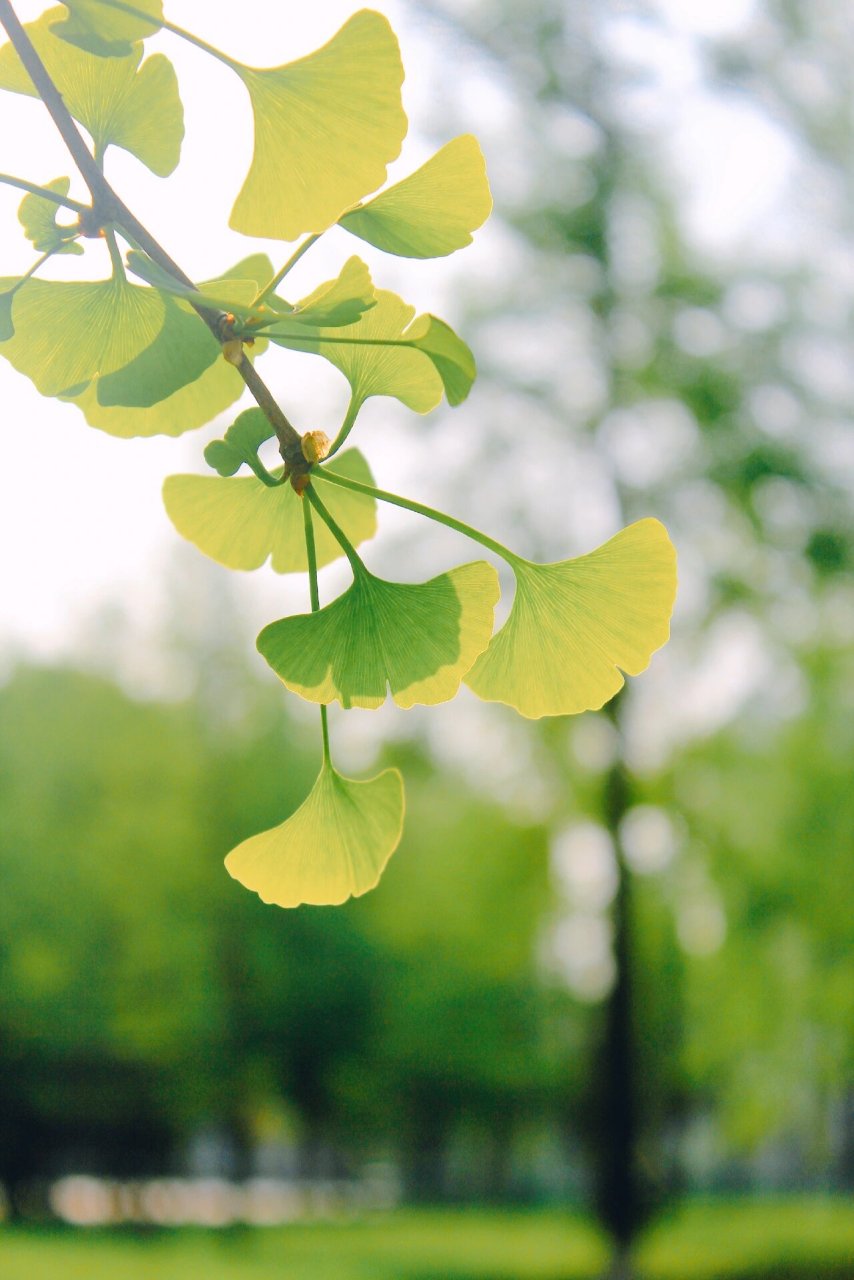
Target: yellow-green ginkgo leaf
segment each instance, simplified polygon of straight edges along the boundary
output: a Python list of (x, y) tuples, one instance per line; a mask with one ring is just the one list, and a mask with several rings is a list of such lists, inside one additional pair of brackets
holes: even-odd
[(353, 15), (326, 45), (309, 55), (278, 68), (256, 69), (229, 62), (245, 84), (251, 100), (256, 130), (252, 166), (231, 213), (230, 226), (247, 235), (293, 240), (305, 232), (321, 232), (336, 222), (343, 211), (383, 184), (388, 164), (397, 157), (408, 126), (400, 95), (403, 74), (397, 41), (385, 17), (373, 11), (363, 10)]
[(339, 369), (349, 381), (352, 392), (352, 407), (357, 410), (371, 396), (393, 396), (418, 413), (425, 413), (436, 407), (442, 398), (443, 382), (435, 364), (413, 345), (388, 345), (402, 342), (416, 310), (391, 291), (376, 290), (376, 305), (355, 324), (339, 329), (319, 329), (306, 332), (305, 336), (295, 331), (288, 337), (275, 326), (267, 332), (272, 340), (290, 349), (322, 355)]
[(279, 826), (248, 838), (229, 853), (224, 863), (229, 874), (267, 903), (288, 908), (302, 904), (336, 905), (374, 889), (401, 838), (404, 813), (403, 781), (397, 769), (389, 769), (366, 781), (350, 780), (325, 763), (310, 793), (294, 814)]
[(482, 561), (462, 565), (419, 585), (390, 582), (377, 578), (355, 561), (353, 584), (344, 594), (318, 612), (284, 618), (265, 627), (257, 638), (258, 650), (286, 686), (309, 701), (375, 709), (385, 701), (389, 688), (395, 703), (407, 709), (417, 703), (434, 704), (454, 698), (463, 677), (489, 642), (500, 585), (494, 567)]
[[(99, 402), (100, 379), (95, 379), (85, 387), (69, 388), (60, 397), (79, 406), (90, 425), (120, 438), (147, 437), (162, 434), (175, 437), (204, 425), (235, 403), (244, 391), (244, 383), (236, 368), (223, 359), (216, 358), (201, 374), (149, 407), (112, 406)], [(253, 254), (235, 265), (221, 279), (252, 277), (266, 280), (272, 270), (269, 258), (263, 254)], [(266, 350), (267, 343), (260, 337), (246, 352), (253, 361)], [(186, 307), (186, 317), (205, 338), (205, 324)]]
[(510, 615), (465, 679), (480, 698), (507, 703), (529, 718), (573, 714), (601, 707), (624, 685), (624, 672), (635, 676), (647, 667), (653, 653), (667, 642), (676, 589), (676, 555), (663, 524), (649, 517), (632, 524), (590, 554), (562, 562), (542, 565), (520, 560), (512, 562), (518, 584)]
[[(167, 477), (162, 491), (167, 514), (178, 532), (207, 556), (230, 568), (252, 571), (271, 559), (272, 568), (280, 574), (307, 571), (302, 500), (288, 483), (270, 489), (253, 475), (229, 477), (181, 474)], [(377, 528), (375, 499), (342, 488), (328, 494), (328, 509), (354, 546), (372, 538)], [(336, 468), (352, 479), (373, 485), (370, 468), (359, 450), (350, 449), (336, 456)], [(315, 530), (317, 559), (320, 568), (344, 554), (327, 528), (318, 521)]]
[(447, 255), (471, 243), (473, 231), (481, 226), (491, 212), (492, 202), (483, 155), (476, 139), (468, 133), (452, 140), (414, 173), (341, 218), (340, 225), (353, 234), (387, 252), (409, 258), (430, 258)]
[(96, 395), (99, 403), (106, 406), (146, 408), (166, 399), (185, 386), (196, 381), (221, 355), (221, 345), (201, 318), (188, 309), (183, 308), (170, 298), (164, 300), (164, 322), (157, 339), (125, 366), (98, 379)]
[[(29, 377), (43, 395), (57, 395), (90, 382), (97, 375), (106, 375), (130, 363), (156, 339), (166, 319), (164, 301), (155, 290), (130, 285), (119, 277), (104, 281), (80, 283), (29, 280), (16, 291), (12, 311), (15, 335), (0, 348), (16, 369)], [(0, 292), (14, 282), (0, 280)]]
[(9, 287), (0, 293), (0, 342), (6, 342), (14, 336), (14, 325), (12, 319), (12, 307), (14, 295)]
[[(64, 10), (56, 8), (48, 11), (25, 29), (72, 115), (88, 130), (99, 154), (112, 144), (129, 151), (160, 176), (168, 176), (178, 163), (184, 130), (183, 115), (174, 68), (163, 54), (155, 54), (139, 66), (143, 48), (136, 44), (125, 55), (104, 59), (57, 38), (52, 28)], [(37, 92), (14, 47), (9, 42), (0, 48), (0, 88), (35, 97)]]
[(336, 279), (322, 284), (288, 311), (283, 311), (287, 305), (278, 299), (272, 300), (287, 319), (295, 323), (317, 327), (332, 327), (349, 326), (357, 322), (364, 313), (376, 305), (375, 289), (366, 264), (354, 255), (347, 261)]
[(126, 55), (134, 43), (156, 33), (163, 18), (162, 0), (134, 0), (132, 7), (139, 13), (131, 14), (111, 6), (106, 0), (64, 0), (69, 13), (60, 21), (56, 20), (63, 10), (53, 10), (52, 29), (61, 39), (100, 57), (116, 58)]
[[(83, 254), (83, 247), (69, 239), (75, 235), (75, 227), (58, 225), (57, 218), (60, 208), (55, 202), (35, 194), (27, 194), (19, 207), (18, 216), (25, 234), (39, 252)], [(62, 197), (67, 196), (70, 185), (70, 178), (62, 177), (45, 184), (45, 189), (53, 191)]]

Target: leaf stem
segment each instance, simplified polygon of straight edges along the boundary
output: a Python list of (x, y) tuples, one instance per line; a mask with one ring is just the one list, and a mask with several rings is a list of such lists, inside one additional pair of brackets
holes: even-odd
[[(305, 538), (308, 567), (310, 596), (312, 613), (320, 610), (317, 559), (311, 509), (311, 502), (303, 500), (303, 507)], [(326, 705), (321, 705), (320, 710), (323, 747), (323, 761), (325, 765), (331, 767), (327, 709)]]
[(121, 11), (149, 22), (154, 26), (166, 30), (191, 44), (235, 70), (241, 69), (241, 64), (232, 59), (223, 52), (192, 33), (164, 18), (155, 18), (149, 13), (121, 0), (100, 0), (111, 8)]
[[(164, 270), (185, 286), (195, 291), (195, 285), (113, 190), (86, 144), (63, 99), (16, 14), (10, 0), (0, 0), (0, 21), (77, 166), (92, 196), (94, 215), (102, 225), (112, 222), (131, 234), (144, 252)], [(280, 452), (284, 461), (304, 465), (300, 448), (300, 436), (284, 413), (244, 352), (236, 370), (273, 427), (279, 442)], [(191, 301), (194, 309), (220, 343), (226, 313)], [(150, 20), (150, 15), (134, 9), (136, 15)]]
[(127, 279), (124, 262), (116, 240), (115, 231), (111, 228), (105, 228), (104, 234), (110, 257), (113, 270), (113, 278), (125, 284)]
[(333, 456), (343, 445), (355, 423), (363, 402), (356, 399), (355, 395), (351, 395), (350, 401), (343, 422), (327, 455), (327, 459)]
[(352, 544), (330, 514), (316, 492), (312, 484), (309, 484), (304, 493), (345, 553), (356, 576), (364, 575), (367, 571), (361, 559)]
[(317, 233), (308, 237), (295, 251), (279, 271), (268, 283), (264, 288), (257, 293), (250, 306), (254, 307), (265, 301), (268, 296), (273, 293), (280, 283), (306, 252), (319, 240), (321, 233)]
[(42, 254), (18, 280), (8, 289), (4, 291), (4, 296), (14, 296), (17, 291), (40, 269), (43, 264), (53, 256), (58, 251), (57, 248), (52, 248)]
[(14, 187), (33, 195), (43, 198), (59, 206), (65, 207), (79, 214), (86, 213), (90, 210), (88, 206), (69, 197), (60, 195), (53, 191), (39, 185), (11, 175), (0, 173), (0, 183)]
[(320, 479), (411, 511), (442, 524), (477, 542), (503, 559), (512, 566), (526, 563), (523, 557), (518, 556), (500, 543), (469, 525), (433, 508), (349, 478), (329, 470), (324, 466), (319, 466), (312, 471), (312, 479)]

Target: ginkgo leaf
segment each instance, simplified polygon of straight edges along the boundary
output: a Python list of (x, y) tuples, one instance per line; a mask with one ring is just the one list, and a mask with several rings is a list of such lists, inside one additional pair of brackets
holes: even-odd
[[(29, 280), (16, 291), (12, 312), (16, 335), (3, 345), (2, 352), (17, 370), (29, 377), (43, 395), (56, 395), (87, 383), (97, 375), (107, 374), (128, 364), (156, 339), (165, 321), (165, 302), (155, 290), (133, 286), (117, 276), (107, 281), (79, 283)], [(14, 282), (0, 279), (0, 291)]]
[[(18, 216), (25, 234), (39, 252), (83, 254), (83, 247), (68, 238), (75, 236), (75, 227), (58, 225), (57, 218), (60, 208), (55, 202), (35, 194), (27, 194), (19, 207)], [(62, 177), (45, 184), (45, 189), (53, 191), (63, 197), (67, 195), (70, 187), (70, 178)]]
[(654, 652), (667, 642), (676, 588), (676, 555), (663, 524), (649, 517), (627, 527), (602, 546), (587, 555), (557, 563), (541, 564), (513, 560), (517, 589), (508, 619), (466, 677), (466, 683), (482, 699), (507, 703), (527, 717), (573, 714), (601, 707), (624, 685), (624, 672), (635, 676), (646, 668)]
[(247, 235), (293, 240), (305, 232), (320, 232), (333, 225), (345, 210), (384, 183), (388, 164), (397, 157), (408, 126), (400, 95), (403, 74), (397, 41), (384, 15), (364, 9), (350, 18), (325, 46), (307, 56), (280, 67), (260, 70), (229, 62), (245, 84), (251, 100), (255, 127), (254, 155), (248, 176), (232, 210), (229, 226)]
[(277, 309), (293, 322), (318, 327), (333, 327), (348, 326), (358, 322), (362, 314), (376, 305), (375, 290), (366, 264), (354, 255), (345, 264), (337, 278), (321, 285), (287, 312), (283, 309), (288, 305), (275, 298), (271, 300), (277, 304)]
[[(99, 378), (84, 387), (70, 388), (62, 393), (62, 398), (76, 404), (81, 409), (90, 425), (120, 438), (147, 437), (159, 434), (177, 436), (207, 423), (239, 399), (244, 389), (244, 383), (236, 369), (225, 360), (216, 359), (201, 375), (150, 407), (107, 406), (98, 402)], [(229, 279), (232, 273), (239, 279), (245, 276), (267, 278), (272, 268), (268, 257), (263, 254), (253, 254), (235, 265), (221, 279)], [(264, 353), (267, 343), (260, 337), (247, 352), (252, 361)], [(187, 316), (203, 335), (206, 328), (200, 319), (188, 311)]]
[(245, 410), (226, 431), (224, 438), (209, 442), (204, 451), (205, 461), (222, 477), (232, 477), (244, 463), (254, 470), (258, 463), (258, 449), (275, 434), (274, 428), (260, 408), (255, 407)]
[[(308, 567), (305, 548), (302, 500), (288, 483), (270, 489), (254, 476), (223, 477), (185, 474), (167, 477), (162, 492), (167, 513), (177, 531), (207, 556), (232, 569), (254, 570), (271, 558), (272, 569), (279, 573), (305, 572)], [(376, 531), (376, 503), (371, 497), (338, 488), (326, 500), (330, 512), (354, 546), (372, 538)], [(346, 450), (336, 457), (336, 469), (362, 483), (373, 484), (371, 472), (359, 450)], [(320, 568), (344, 554), (325, 525), (315, 521), (316, 555)]]
[(97, 380), (97, 399), (101, 405), (145, 408), (164, 400), (189, 383), (196, 381), (221, 355), (221, 345), (198, 316), (168, 298), (164, 300), (164, 323), (156, 339), (132, 361), (114, 372)]
[(398, 770), (391, 768), (364, 782), (344, 777), (325, 762), (311, 792), (296, 812), (281, 825), (248, 838), (229, 853), (224, 862), (229, 874), (269, 904), (292, 908), (301, 904), (336, 905), (365, 893), (376, 886), (402, 835), (404, 811), (403, 780)]
[(419, 585), (384, 581), (354, 563), (354, 583), (345, 593), (320, 611), (281, 619), (264, 628), (257, 639), (258, 650), (287, 687), (308, 700), (326, 704), (337, 700), (344, 707), (378, 708), (385, 701), (389, 688), (395, 702), (406, 709), (417, 703), (434, 704), (453, 699), (465, 674), (490, 641), (494, 609), (499, 597), (499, 580), (493, 567), (482, 561), (462, 565)]
[(130, 52), (133, 43), (155, 33), (159, 28), (163, 17), (162, 0), (135, 0), (132, 7), (150, 16), (150, 20), (112, 7), (100, 0), (63, 0), (70, 13), (60, 21), (55, 20), (62, 10), (54, 10), (52, 28), (56, 35), (71, 44), (100, 57), (121, 57)]
[(492, 201), (482, 152), (476, 138), (467, 134), (454, 139), (443, 147), (416, 172), (341, 218), (340, 225), (351, 233), (389, 253), (410, 258), (430, 258), (447, 255), (471, 243), (473, 231), (481, 226), (491, 211)]
[[(104, 59), (57, 38), (53, 28), (64, 10), (55, 7), (24, 27), (71, 114), (88, 130), (99, 154), (112, 144), (132, 153), (159, 176), (168, 176), (178, 163), (184, 130), (183, 115), (174, 68), (163, 54), (154, 54), (139, 67), (143, 46), (135, 44), (125, 55)], [(0, 49), (0, 88), (35, 97), (37, 92), (14, 47), (9, 42)], [(98, 13), (112, 14), (99, 4)]]
[(376, 290), (376, 305), (355, 324), (339, 329), (307, 330), (304, 336), (290, 326), (286, 333), (277, 325), (266, 332), (271, 340), (290, 349), (322, 355), (339, 369), (350, 382), (354, 412), (371, 396), (393, 396), (415, 412), (425, 413), (436, 407), (442, 398), (443, 381), (433, 361), (405, 339), (416, 310), (391, 291)]
[(160, 291), (189, 304), (205, 306), (231, 312), (242, 317), (248, 317), (253, 313), (252, 302), (259, 288), (258, 281), (248, 278), (222, 277), (200, 284), (195, 288), (185, 284), (145, 255), (132, 249), (126, 256), (127, 270)]
[(476, 365), (470, 349), (446, 323), (431, 315), (423, 315), (415, 321), (405, 336), (418, 349), (424, 352), (434, 365), (442, 381), (449, 405), (455, 406), (463, 402), (468, 395), (476, 376)]

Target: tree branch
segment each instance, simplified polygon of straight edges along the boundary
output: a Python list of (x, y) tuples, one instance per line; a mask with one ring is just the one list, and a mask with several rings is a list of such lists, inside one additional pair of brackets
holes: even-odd
[[(186, 287), (195, 289), (195, 284), (179, 267), (146, 228), (127, 207), (107, 181), (67, 108), (61, 95), (8, 0), (0, 0), (0, 21), (80, 172), (92, 196), (92, 216), (99, 227), (112, 222), (128, 232), (150, 258)], [(244, 352), (241, 361), (235, 367), (275, 431), (283, 460), (298, 470), (306, 467), (300, 448), (300, 436), (284, 413)], [(191, 303), (219, 343), (227, 331), (228, 322), (225, 312)]]

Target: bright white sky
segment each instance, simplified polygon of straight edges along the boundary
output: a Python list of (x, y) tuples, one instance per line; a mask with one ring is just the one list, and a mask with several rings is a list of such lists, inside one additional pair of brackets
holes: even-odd
[[(202, 470), (201, 447), (217, 431), (206, 429), (179, 440), (119, 441), (88, 427), (76, 409), (45, 398), (0, 359), (2, 458), (0, 473), (0, 653), (51, 655), (64, 651), (101, 602), (116, 600), (140, 621), (157, 609), (164, 572), (179, 543), (159, 503), (161, 479), (172, 470)], [(715, 6), (687, 0), (657, 0), (671, 27), (666, 37), (640, 33), (637, 22), (614, 27), (614, 54), (634, 58), (655, 70), (659, 95), (645, 109), (680, 121), (668, 143), (670, 156), (685, 181), (688, 213), (695, 235), (719, 250), (748, 237), (782, 193), (791, 165), (782, 134), (741, 104), (710, 99), (699, 82), (694, 35), (732, 35), (751, 16), (750, 0), (719, 0)], [(257, 247), (266, 247), (277, 264), (287, 256), (288, 247), (249, 240), (226, 229), (230, 205), (245, 175), (251, 150), (251, 120), (243, 88), (229, 71), (172, 36), (162, 35), (148, 46), (165, 50), (176, 65), (187, 115), (183, 165), (166, 184), (121, 151), (111, 150), (107, 169), (118, 190), (187, 271), (198, 278), (209, 276)], [(352, 0), (329, 0), (313, 5), (251, 0), (252, 21), (234, 22), (235, 0), (168, 0), (169, 17), (251, 64), (275, 65), (322, 45), (359, 5)], [(375, 0), (400, 36), (408, 78), (403, 93), (414, 131), (394, 172), (403, 174), (426, 158), (422, 136), (431, 132), (431, 95), (437, 92), (431, 29), (410, 1)], [(0, 169), (41, 182), (71, 171), (62, 147), (40, 102), (0, 94)], [(298, 425), (334, 428), (345, 400), (343, 383), (324, 362), (282, 353), (261, 367)], [(394, 262), (358, 245), (378, 277), (420, 307), (444, 310), (457, 270), (489, 270), (493, 232), (485, 231), (463, 257), (426, 264)], [(19, 232), (16, 214), (21, 194), (0, 186), (1, 273), (23, 271), (31, 261), (30, 247)], [(388, 422), (403, 445), (385, 456), (378, 476), (391, 486), (405, 467), (405, 443), (411, 415), (395, 403), (374, 401), (367, 427), (381, 433)], [(292, 274), (296, 297), (336, 271), (353, 241), (335, 231)], [(283, 601), (296, 589), (263, 570), (245, 584), (249, 610), (265, 622), (273, 589)], [(498, 162), (502, 136), (485, 115), (461, 125), (481, 134), (488, 162)], [(32, 20), (46, 7), (39, 0), (18, 0), (21, 20)], [(52, 274), (78, 274), (80, 259), (59, 259)], [(87, 250), (86, 276), (97, 274)]]

